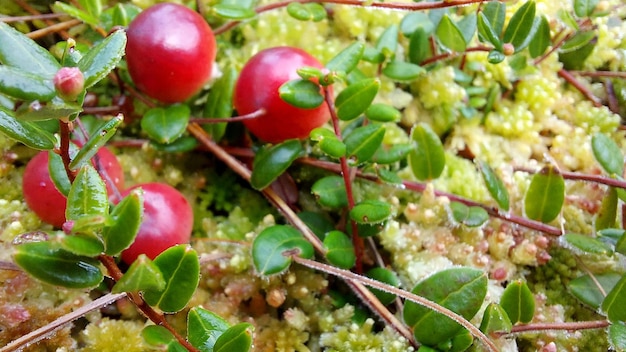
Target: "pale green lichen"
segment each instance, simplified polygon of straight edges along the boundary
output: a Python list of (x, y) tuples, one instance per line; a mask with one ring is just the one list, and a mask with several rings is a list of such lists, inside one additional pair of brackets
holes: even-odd
[(131, 352), (142, 352), (148, 350), (148, 346), (144, 342), (141, 332), (145, 325), (138, 321), (116, 320), (104, 318), (102, 320), (89, 324), (85, 329), (81, 331), (80, 335), (85, 344), (79, 351), (84, 352), (116, 352), (120, 351)]

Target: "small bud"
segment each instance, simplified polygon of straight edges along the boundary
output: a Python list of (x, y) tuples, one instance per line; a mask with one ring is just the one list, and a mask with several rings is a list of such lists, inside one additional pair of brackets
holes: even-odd
[(53, 82), (57, 93), (64, 101), (75, 101), (84, 88), (84, 77), (82, 72), (77, 67), (63, 67), (54, 75)]
[(509, 56), (514, 54), (515, 52), (515, 48), (513, 44), (509, 43), (504, 43), (503, 46), (503, 53), (505, 56)]

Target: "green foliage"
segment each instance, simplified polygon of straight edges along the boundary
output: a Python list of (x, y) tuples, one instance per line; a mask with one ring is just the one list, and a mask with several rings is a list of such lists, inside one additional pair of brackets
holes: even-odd
[(471, 207), (459, 202), (451, 202), (450, 205), (454, 219), (458, 222), (463, 224), (469, 227), (477, 227), (482, 225), (489, 220), (489, 215), (486, 210), (481, 207), (475, 206), (471, 206)]
[(506, 313), (507, 316), (512, 324), (523, 323), (528, 323), (533, 319), (535, 308), (535, 299), (526, 282), (519, 279), (508, 284), (500, 299), (500, 305)]
[(335, 101), (335, 106), (338, 118), (344, 121), (352, 120), (358, 117), (368, 109), (377, 94), (380, 84), (380, 80), (373, 78), (368, 79), (364, 79), (350, 85), (339, 93)]
[(490, 334), (496, 332), (510, 332), (512, 328), (512, 324), (509, 318), (507, 313), (502, 306), (496, 303), (490, 303), (487, 307), (485, 311), (481, 322), (480, 329), (483, 333)]
[[(377, 267), (371, 269), (364, 274), (370, 278), (384, 283), (396, 287), (400, 287), (400, 281), (396, 274), (391, 270), (385, 268)], [(383, 291), (379, 289), (374, 288), (370, 288), (370, 291), (380, 300), (382, 304), (387, 305), (392, 303), (396, 299), (396, 295), (388, 292)]]
[(200, 307), (192, 307), (187, 316), (187, 338), (192, 345), (200, 349), (200, 351), (213, 351), (217, 340), (230, 326), (226, 320), (214, 313)]
[(578, 299), (582, 302), (588, 305), (594, 309), (598, 309), (601, 305), (607, 292), (610, 292), (620, 279), (621, 275), (617, 273), (608, 273), (604, 274), (590, 275), (589, 274), (581, 276), (569, 282), (567, 286), (570, 292)]
[(326, 259), (332, 264), (343, 269), (349, 269), (353, 267), (356, 261), (356, 257), (353, 245), (350, 239), (347, 235), (340, 231), (334, 231), (327, 232), (323, 240), (324, 248), (326, 251)]
[(147, 290), (159, 291), (164, 289), (166, 283), (160, 270), (145, 254), (141, 254), (131, 265), (121, 278), (117, 281), (111, 291), (114, 293), (125, 292), (137, 292)]
[(311, 258), (313, 255), (313, 246), (307, 241), (306, 241), (298, 231), (292, 227), (284, 225), (277, 225), (267, 228), (257, 235), (254, 240), (252, 246), (252, 259), (257, 272), (262, 275), (271, 275), (279, 273), (287, 269), (291, 262), (290, 256), (285, 253), (293, 253), (293, 255), (298, 255), (304, 258)]
[(152, 108), (146, 112), (141, 121), (142, 130), (146, 132), (150, 138), (159, 143), (166, 144), (172, 143), (182, 136), (186, 129), (191, 114), (189, 106), (180, 104), (182, 105), (174, 105), (164, 108)]
[(524, 200), (525, 213), (530, 219), (537, 220), (544, 222), (549, 222), (555, 219), (560, 212), (564, 202), (565, 195), (564, 191), (565, 187), (564, 181), (562, 176), (554, 166), (546, 166), (539, 172), (533, 175), (532, 179)]
[(327, 176), (316, 181), (311, 190), (311, 191), (316, 197), (319, 203), (324, 206), (334, 208), (341, 208), (347, 206), (348, 202), (345, 185), (341, 176)]
[(81, 168), (71, 188), (67, 198), (66, 218), (69, 220), (77, 220), (84, 216), (104, 216), (108, 214), (109, 205), (105, 183), (92, 165), (87, 165)]
[(114, 206), (110, 216), (111, 221), (103, 229), (102, 235), (105, 245), (105, 254), (114, 256), (118, 255), (132, 244), (139, 230), (143, 216), (143, 194), (138, 190), (134, 190), (127, 196)]
[(439, 138), (429, 125), (422, 123), (415, 126), (411, 132), (411, 140), (417, 145), (409, 154), (409, 163), (414, 176), (420, 180), (430, 180), (435, 179), (441, 175), (445, 166), (445, 155), (443, 146)]
[(320, 93), (320, 89), (319, 85), (311, 81), (304, 79), (298, 79), (296, 80), (292, 80), (285, 83), (279, 88), (279, 92), (281, 99), (294, 106), (305, 109), (311, 109), (316, 108), (324, 102), (324, 96)]
[(53, 135), (32, 122), (17, 120), (8, 112), (0, 108), (0, 132), (15, 140), (20, 142), (33, 149), (46, 150), (53, 149), (56, 141)]
[(250, 182), (254, 188), (260, 190), (267, 187), (283, 173), (284, 173), (293, 162), (304, 153), (301, 143), (297, 140), (288, 140), (279, 144), (260, 150), (255, 157), (253, 165), (253, 170)]
[(620, 279), (611, 290), (603, 301), (601, 307), (603, 312), (605, 312), (609, 320), (614, 323), (619, 321), (620, 322), (626, 322), (626, 312), (623, 308), (623, 303), (626, 298), (626, 276), (622, 275)]

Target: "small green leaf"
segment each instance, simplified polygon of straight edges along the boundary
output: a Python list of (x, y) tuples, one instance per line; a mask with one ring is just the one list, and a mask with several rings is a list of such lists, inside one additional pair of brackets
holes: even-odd
[(573, 37), (565, 41), (565, 42), (559, 49), (559, 61), (563, 63), (563, 67), (568, 70), (572, 70), (581, 69), (584, 65), (585, 60), (590, 56), (597, 43), (597, 35), (595, 31), (581, 31), (576, 33)]
[(76, 255), (58, 247), (55, 243), (47, 242), (35, 242), (22, 244), (16, 247), (14, 258), (15, 263), (35, 278), (50, 284), (71, 288), (91, 288), (97, 286), (103, 279), (103, 275), (99, 268), (101, 264), (96, 260), (89, 257)]
[(502, 181), (493, 170), (490, 166), (483, 162), (478, 161), (478, 168), (485, 182), (487, 189), (498, 205), (501, 208), (506, 211), (510, 210), (509, 209), (509, 195), (507, 189)]
[(280, 98), (289, 104), (302, 109), (313, 109), (319, 107), (324, 101), (324, 96), (320, 91), (320, 86), (317, 84), (309, 80), (299, 79), (288, 81), (281, 85), (279, 89)]
[[(97, 256), (103, 252), (104, 246), (100, 238), (93, 234), (75, 233), (71, 235), (65, 235), (59, 236), (62, 240), (62, 248), (74, 254), (83, 256), (92, 257)], [(76, 226), (72, 229), (75, 230)]]
[(58, 1), (56, 1), (52, 6), (54, 12), (59, 13), (64, 13), (72, 17), (82, 21), (92, 26), (96, 26), (100, 23), (97, 17), (89, 13), (74, 6)]
[(380, 180), (385, 183), (395, 185), (401, 185), (403, 182), (402, 178), (401, 178), (397, 173), (387, 169), (381, 168), (377, 168), (377, 174)]
[(17, 120), (12, 115), (0, 108), (0, 132), (1, 132), (10, 138), (20, 142), (31, 148), (41, 150), (49, 150), (54, 148), (56, 141), (55, 137), (51, 133), (44, 130), (35, 124), (30, 122)]
[(488, 42), (492, 44), (496, 50), (503, 52), (502, 42), (484, 13), (485, 12), (479, 12), (477, 19), (477, 24), (479, 35), (479, 39), (484, 42)]
[[(195, 149), (199, 144), (198, 140), (194, 137), (189, 135), (184, 135), (172, 142), (167, 144), (161, 144), (154, 142), (151, 143), (155, 150), (156, 150), (168, 153), (182, 153), (189, 152)], [(219, 125), (217, 124), (205, 124), (202, 126), (213, 125)]]
[(480, 329), (482, 332), (488, 335), (497, 332), (503, 332), (507, 333), (511, 331), (512, 327), (512, 324), (505, 310), (501, 306), (496, 303), (490, 303), (487, 307), (485, 311), (481, 322)]
[(406, 14), (400, 23), (400, 30), (402, 34), (406, 37), (410, 37), (418, 30), (422, 30), (426, 34), (430, 35), (434, 29), (434, 25), (426, 13), (416, 11), (414, 12), (410, 12)]
[(118, 115), (110, 120), (105, 122), (91, 134), (88, 140), (80, 149), (71, 161), (69, 165), (70, 169), (75, 170), (86, 164), (89, 164), (91, 159), (97, 154), (98, 150), (108, 142), (115, 134), (122, 121), (122, 117)]
[(380, 147), (372, 157), (371, 161), (378, 164), (390, 164), (398, 162), (405, 160), (408, 155), (414, 148), (414, 146), (407, 144), (395, 144), (391, 146), (385, 145), (383, 143)]
[(131, 191), (129, 195), (122, 199), (113, 209), (110, 215), (113, 223), (105, 227), (103, 230), (102, 236), (105, 243), (105, 254), (113, 256), (118, 255), (132, 244), (139, 230), (143, 216), (143, 195), (140, 189)]
[(620, 279), (621, 275), (617, 273), (608, 273), (604, 274), (586, 275), (580, 276), (567, 283), (567, 287), (572, 295), (582, 302), (588, 305), (594, 309), (598, 309), (605, 298), (606, 294), (612, 290)]
[(397, 24), (393, 24), (388, 27), (385, 30), (380, 36), (377, 41), (376, 45), (376, 49), (381, 53), (387, 58), (393, 58), (395, 55), (397, 49), (398, 43), (399, 28)]
[[(233, 93), (237, 77), (237, 70), (231, 65), (222, 68), (222, 76), (214, 82), (211, 88), (211, 92), (207, 97), (207, 101), (205, 105), (203, 114), (208, 118), (227, 118), (232, 116), (233, 112)], [(211, 123), (201, 125), (215, 141), (219, 141), (225, 134), (227, 123)]]
[[(392, 271), (388, 269), (380, 267), (375, 268), (371, 269), (364, 275), (370, 278), (395, 287), (400, 287), (400, 281), (396, 274)], [(368, 289), (380, 300), (383, 305), (387, 305), (392, 303), (396, 299), (396, 295), (388, 292), (383, 291), (379, 289), (373, 288)]]
[(466, 44), (469, 44), (474, 37), (477, 30), (477, 21), (475, 13), (470, 13), (465, 15), (457, 22), (457, 26), (460, 30), (463, 36), (463, 38)]
[(503, 61), (507, 58), (506, 57), (503, 53), (499, 51), (494, 49), (495, 50), (491, 50), (488, 55), (488, 62), (492, 64), (497, 64)]
[(289, 140), (260, 151), (255, 157), (253, 164), (253, 169), (250, 182), (254, 189), (261, 190), (267, 187), (282, 174), (286, 171), (291, 164), (298, 158), (303, 155), (304, 151), (300, 140)]
[(309, 227), (318, 238), (323, 239), (327, 233), (334, 230), (334, 224), (329, 217), (317, 212), (309, 211), (304, 211), (297, 214), (300, 219)]
[(612, 290), (608, 293), (601, 306), (602, 310), (606, 313), (608, 318), (611, 322), (615, 323), (619, 321), (624, 322), (626, 321), (626, 311), (623, 304), (626, 300), (626, 275), (622, 275), (621, 279), (616, 283)]
[(84, 165), (80, 170), (73, 183), (67, 198), (66, 218), (69, 220), (75, 220), (85, 215), (104, 216), (108, 215), (108, 209), (109, 205), (106, 187), (103, 180), (93, 166), (89, 165)]
[[(68, 176), (63, 163), (62, 157), (51, 149), (48, 153), (48, 170), (51, 178), (57, 189), (66, 197), (67, 197), (71, 188), (71, 183)], [(71, 151), (76, 147), (72, 142), (70, 145), (70, 156), (75, 155), (75, 150)]]
[(534, 315), (535, 305), (535, 299), (526, 282), (521, 280), (517, 280), (509, 283), (503, 293), (500, 300), (500, 304), (513, 324), (522, 323), (529, 323), (532, 319)]
[(160, 325), (147, 325), (142, 331), (142, 336), (145, 342), (152, 347), (156, 347), (160, 350), (170, 352), (184, 352), (189, 351), (181, 345), (170, 331), (164, 327)]
[(613, 187), (608, 187), (605, 195), (602, 199), (601, 205), (596, 216), (595, 225), (595, 230), (598, 231), (605, 229), (614, 227), (616, 222), (617, 217), (618, 197), (616, 189)]
[(611, 346), (615, 352), (622, 352), (626, 351), (626, 324), (623, 322), (617, 322), (610, 325), (608, 329), (608, 336)]
[(218, 315), (201, 307), (197, 306), (190, 309), (187, 318), (187, 338), (192, 345), (200, 349), (200, 351), (212, 351), (219, 336), (223, 334), (230, 326), (227, 321)]
[(346, 146), (335, 134), (335, 133), (325, 128), (317, 128), (310, 132), (310, 136), (311, 140), (317, 141), (319, 146), (322, 151), (330, 156), (338, 159), (346, 155)]
[(85, 83), (85, 88), (89, 88), (104, 78), (110, 71), (114, 69), (125, 53), (126, 39), (126, 31), (118, 30), (100, 42), (85, 54), (78, 63), (78, 68), (84, 73)]
[(120, 279), (115, 284), (112, 289), (112, 293), (129, 292), (137, 292), (147, 290), (154, 290), (159, 291), (164, 289), (166, 283), (160, 270), (145, 254), (140, 254)]
[(327, 233), (323, 241), (324, 248), (326, 249), (326, 258), (331, 264), (343, 269), (350, 269), (355, 265), (356, 257), (354, 247), (351, 240), (347, 235), (340, 231), (335, 230)]
[(0, 65), (0, 92), (17, 99), (29, 101), (36, 100), (47, 101), (52, 99), (56, 94), (54, 87), (51, 80), (16, 68), (4, 65)]
[(424, 123), (420, 123), (415, 126), (411, 133), (411, 139), (415, 144), (415, 148), (409, 154), (409, 163), (414, 176), (420, 180), (430, 180), (435, 179), (441, 175), (445, 166), (445, 153), (442, 142), (430, 126)]
[(25, 104), (19, 107), (15, 113), (16, 118), (23, 121), (39, 121), (44, 120), (66, 118), (82, 111), (82, 107), (78, 104), (65, 102), (60, 99), (55, 97), (52, 101), (43, 104), (39, 101), (35, 101), (30, 104)]
[(462, 203), (458, 202), (451, 202), (450, 205), (454, 219), (458, 222), (463, 224), (469, 227), (477, 227), (482, 225), (489, 219), (489, 215), (486, 210), (480, 207), (476, 206), (470, 207)]
[(574, 0), (574, 11), (576, 15), (577, 16), (582, 18), (583, 17), (588, 17), (592, 15), (597, 5), (599, 0)]
[(51, 53), (29, 38), (6, 23), (0, 21), (0, 51), (0, 62), (5, 65), (13, 67), (29, 73), (51, 79), (61, 66)]
[(225, 19), (236, 20), (243, 20), (252, 18), (256, 16), (256, 12), (251, 7), (236, 5), (238, 4), (228, 4), (220, 3), (222, 4), (217, 4), (212, 7), (212, 10), (216, 15)]
[(518, 53), (530, 45), (530, 44), (535, 37), (537, 35), (538, 31), (542, 25), (542, 21), (541, 17), (535, 17), (533, 20), (530, 30), (526, 37), (519, 45), (515, 46), (515, 53)]
[(287, 5), (287, 10), (288, 14), (296, 19), (303, 21), (309, 21), (318, 22), (326, 18), (327, 14), (325, 8), (321, 4), (315, 3), (308, 3), (304, 4), (302, 3), (294, 2)]
[[(433, 275), (420, 282), (413, 288), (412, 293), (419, 295), (453, 311), (466, 319), (470, 319), (479, 311), (487, 292), (488, 278), (482, 270), (464, 267), (445, 269)], [(424, 307), (413, 302), (406, 301), (403, 311), (404, 321), (412, 328), (417, 341), (425, 345), (434, 346), (447, 341), (455, 336), (462, 330), (462, 326), (453, 320), (441, 314)]]
[(329, 71), (333, 71), (346, 73), (350, 73), (357, 65), (363, 55), (365, 48), (364, 42), (356, 41), (344, 49), (331, 59), (325, 66)]
[(327, 176), (320, 179), (315, 182), (311, 189), (312, 194), (316, 197), (319, 203), (323, 206), (333, 208), (342, 208), (347, 206), (348, 204), (345, 185), (343, 178), (339, 176)]
[(409, 43), (409, 47), (407, 55), (410, 62), (414, 64), (419, 64), (428, 57), (431, 51), (429, 37), (430, 39), (430, 34), (423, 29), (418, 27), (413, 33), (410, 38)]
[(213, 351), (216, 352), (249, 352), (252, 346), (252, 335), (249, 330), (253, 329), (253, 325), (249, 323), (239, 323), (229, 328), (220, 335), (215, 343)]
[(447, 13), (442, 18), (437, 27), (436, 32), (437, 38), (442, 45), (455, 52), (461, 53), (466, 50), (466, 42), (464, 38), (463, 34), (457, 25), (450, 17)]
[(376, 96), (380, 85), (380, 80), (373, 78), (364, 79), (349, 85), (347, 88), (340, 92), (335, 101), (335, 106), (338, 118), (344, 121), (352, 120), (360, 116), (369, 107)]
[(343, 142), (346, 144), (346, 152), (349, 157), (354, 159), (358, 163), (366, 162), (372, 157), (381, 144), (384, 138), (385, 132), (386, 131), (383, 125), (377, 124), (367, 124), (369, 125), (361, 126), (356, 128), (346, 135)]
[(586, 253), (611, 256), (613, 253), (613, 248), (611, 245), (607, 244), (596, 238), (591, 237), (581, 234), (569, 233), (564, 235), (564, 239), (570, 244), (580, 250)]
[(147, 133), (149, 137), (159, 143), (166, 144), (171, 143), (181, 137), (186, 130), (190, 117), (191, 112), (188, 106), (183, 104), (177, 104), (162, 108), (152, 108), (145, 113), (141, 120), (141, 126), (143, 131)]
[(416, 64), (402, 61), (391, 61), (383, 68), (382, 73), (387, 77), (392, 79), (396, 81), (407, 82), (413, 81), (425, 73), (425, 69), (420, 66)]
[(200, 276), (199, 265), (199, 260), (196, 251), (187, 245), (183, 244), (168, 248), (154, 259), (154, 264), (160, 269), (166, 284), (164, 290), (145, 290), (143, 297), (147, 303), (160, 309), (165, 312), (172, 313), (182, 310), (190, 300), (198, 285)]
[(538, 27), (536, 32), (529, 45), (529, 51), (532, 58), (536, 58), (542, 55), (546, 50), (551, 43), (550, 29), (548, 20), (547, 20), (546, 16), (542, 16)]
[(600, 164), (604, 171), (610, 175), (614, 175), (620, 177), (624, 174), (624, 156), (620, 148), (613, 140), (603, 133), (597, 133), (592, 136), (591, 144), (593, 153), (596, 160)]
[(526, 216), (533, 220), (541, 221), (547, 223), (555, 219), (560, 212), (564, 202), (565, 192), (565, 185), (563, 177), (555, 167), (550, 165), (545, 167), (533, 176), (525, 197), (524, 204)]
[(360, 224), (375, 224), (380, 223), (388, 219), (391, 215), (391, 206), (386, 202), (375, 200), (365, 200), (356, 204), (350, 211), (350, 218), (354, 221)]
[(526, 40), (530, 33), (534, 22), (536, 6), (534, 1), (529, 1), (524, 4), (514, 13), (509, 22), (504, 33), (503, 40), (506, 43), (511, 43), (517, 49)]
[(305, 258), (311, 258), (314, 253), (313, 247), (295, 228), (285, 225), (274, 225), (261, 231), (254, 240), (252, 246), (252, 252), (253, 262), (256, 269), (261, 275), (271, 275), (279, 273), (288, 268), (291, 262), (291, 257), (286, 254), (297, 250), (299, 256)]
[(621, 236), (617, 241), (615, 245), (615, 251), (621, 254), (626, 255), (626, 231), (623, 231)]
[(489, 2), (485, 3), (482, 12), (491, 25), (493, 29), (495, 34), (499, 37), (501, 36), (504, 26), (506, 10), (506, 3), (497, 1), (499, 2)]

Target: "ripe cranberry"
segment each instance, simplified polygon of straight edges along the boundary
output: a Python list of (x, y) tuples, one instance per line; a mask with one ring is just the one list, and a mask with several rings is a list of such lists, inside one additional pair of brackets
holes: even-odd
[(171, 3), (159, 3), (147, 9), (141, 13), (130, 23), (127, 33), (126, 58), (129, 72), (134, 82), (141, 91), (154, 98), (165, 103), (180, 102), (186, 100), (200, 90), (210, 77), (216, 54), (216, 43), (212, 30), (201, 15), (182, 5)]
[[(24, 199), (29, 208), (42, 220), (56, 227), (61, 227), (66, 220), (65, 215), (67, 200), (65, 196), (61, 194), (52, 181), (49, 173), (48, 162), (49, 157), (47, 151), (42, 151), (30, 160), (24, 171), (22, 184)], [(113, 194), (113, 188), (123, 189), (124, 177), (123, 171), (115, 155), (109, 150), (101, 147), (97, 154), (98, 158), (98, 166), (101, 176), (106, 172), (105, 182), (109, 194)], [(107, 178), (111, 180), (112, 184), (107, 181)]]
[(143, 220), (136, 238), (132, 245), (122, 252), (122, 260), (130, 265), (140, 254), (145, 254), (152, 259), (171, 246), (189, 242), (193, 225), (193, 212), (186, 198), (174, 188), (166, 184), (158, 183), (148, 183), (135, 186), (122, 192), (123, 196), (128, 195), (132, 189), (140, 188), (143, 190), (144, 208)]
[(301, 49), (290, 47), (276, 47), (260, 51), (246, 63), (241, 72), (234, 91), (234, 105), (239, 115), (250, 114), (262, 108), (267, 112), (259, 118), (244, 120), (244, 124), (255, 136), (267, 142), (278, 143), (288, 139), (300, 139), (307, 138), (312, 129), (319, 127), (329, 120), (330, 113), (326, 102), (317, 108), (309, 109), (304, 109), (293, 106), (280, 98), (279, 89), (282, 84), (288, 81), (300, 78), (297, 73), (297, 69), (307, 66), (320, 68), (324, 67), (316, 59)]

